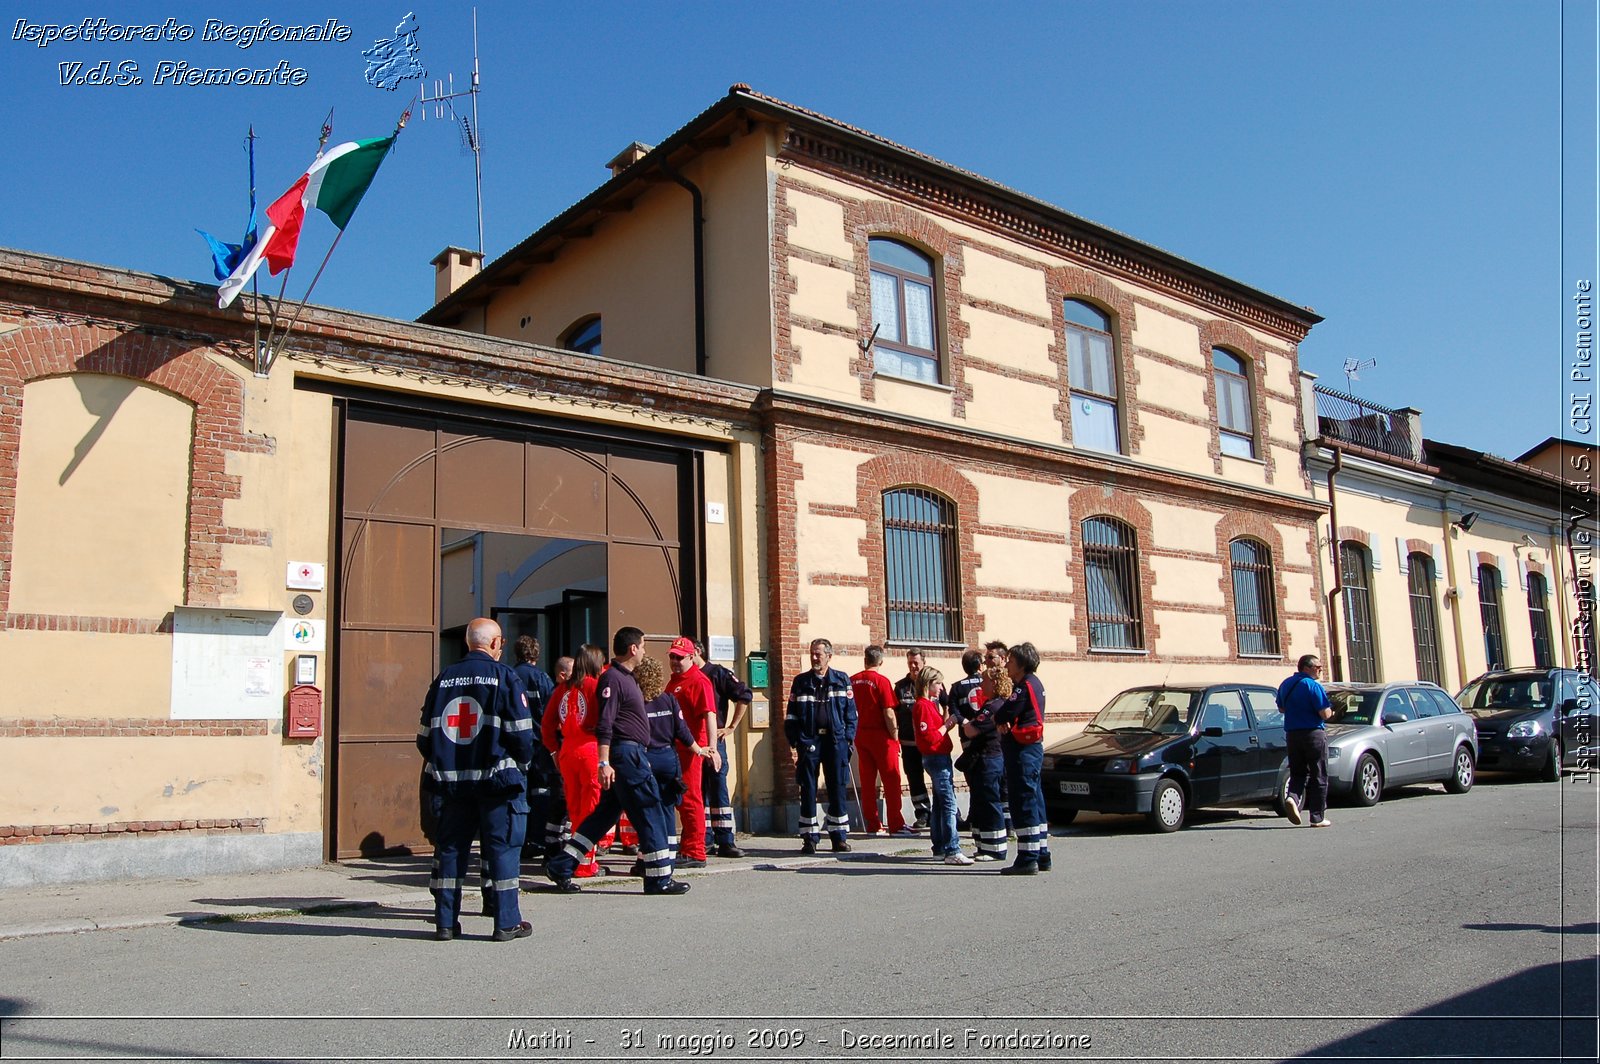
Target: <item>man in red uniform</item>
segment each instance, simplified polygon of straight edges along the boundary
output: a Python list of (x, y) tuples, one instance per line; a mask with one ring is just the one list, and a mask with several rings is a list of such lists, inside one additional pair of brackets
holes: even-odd
[[(884, 658), (882, 646), (872, 645), (865, 649), (863, 670), (850, 678), (858, 714), (856, 747), (859, 778), (859, 803), (867, 832), (871, 834), (909, 834), (903, 818), (899, 743), (896, 738), (895, 695), (893, 685), (879, 670)], [(876, 789), (881, 778), (887, 812), (887, 831), (879, 815)]]
[[(671, 645), (668, 656), (673, 675), (665, 690), (677, 699), (684, 720), (697, 745), (710, 750), (714, 767), (721, 767), (717, 752), (717, 719), (715, 711), (715, 693), (710, 681), (694, 663), (695, 647), (691, 638), (680, 636)], [(680, 849), (676, 868), (704, 867), (706, 862), (706, 820), (703, 790), (703, 769), (701, 755), (679, 746), (678, 752), (684, 783), (684, 791), (678, 807), (681, 820)]]

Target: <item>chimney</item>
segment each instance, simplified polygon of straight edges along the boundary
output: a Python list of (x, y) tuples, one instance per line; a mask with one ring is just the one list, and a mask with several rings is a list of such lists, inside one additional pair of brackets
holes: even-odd
[(616, 176), (652, 150), (653, 146), (634, 141), (606, 164), (612, 175)]
[(1423, 462), (1425, 459), (1420, 410), (1412, 407), (1403, 407), (1395, 411), (1395, 419), (1401, 423), (1394, 427), (1406, 436), (1409, 452), (1408, 456), (1414, 461)]
[(435, 268), (435, 304), (439, 303), (481, 271), (483, 262), (482, 253), (449, 245), (431, 261)]

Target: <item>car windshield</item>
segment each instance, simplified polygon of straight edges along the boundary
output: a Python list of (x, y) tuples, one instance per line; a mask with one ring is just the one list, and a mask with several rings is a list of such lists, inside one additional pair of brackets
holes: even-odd
[(1356, 725), (1371, 725), (1377, 720), (1382, 699), (1382, 691), (1367, 691), (1333, 690), (1328, 693), (1334, 713), (1330, 723)]
[(1118, 695), (1095, 716), (1086, 729), (1092, 731), (1134, 730), (1176, 735), (1186, 731), (1199, 700), (1197, 692), (1184, 690), (1154, 689), (1125, 691)]
[(1457, 700), (1462, 707), (1470, 712), (1476, 711), (1512, 709), (1543, 709), (1549, 707), (1554, 685), (1549, 677), (1541, 675), (1503, 677), (1477, 680), (1470, 684), (1462, 691)]

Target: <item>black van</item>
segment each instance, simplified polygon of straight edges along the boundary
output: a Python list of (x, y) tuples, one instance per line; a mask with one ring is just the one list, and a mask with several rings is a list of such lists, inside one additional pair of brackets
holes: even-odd
[(1143, 686), (1119, 693), (1075, 736), (1046, 749), (1041, 778), (1050, 819), (1068, 824), (1080, 810), (1144, 814), (1154, 829), (1168, 833), (1182, 826), (1190, 808), (1261, 803), (1281, 810), (1288, 777), (1286, 743), (1274, 688), (1246, 683)]

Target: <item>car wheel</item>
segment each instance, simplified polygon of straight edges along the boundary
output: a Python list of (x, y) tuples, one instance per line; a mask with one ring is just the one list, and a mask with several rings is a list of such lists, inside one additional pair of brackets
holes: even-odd
[(1475, 777), (1475, 761), (1471, 750), (1464, 744), (1456, 749), (1452, 774), (1445, 782), (1446, 790), (1450, 793), (1458, 794), (1467, 792), (1472, 787)]
[(1048, 811), (1048, 818), (1051, 822), (1064, 825), (1071, 824), (1077, 817), (1079, 810), (1075, 808), (1070, 808), (1066, 809), (1057, 809)]
[(1362, 755), (1355, 768), (1353, 797), (1357, 804), (1370, 807), (1376, 805), (1382, 796), (1383, 786), (1383, 769), (1376, 756), (1370, 752)]
[(1289, 784), (1289, 774), (1285, 771), (1280, 777), (1276, 794), (1272, 803), (1272, 807), (1279, 817), (1287, 816), (1287, 800)]
[(1562, 762), (1562, 753), (1559, 742), (1553, 739), (1550, 744), (1548, 759), (1541, 773), (1541, 779), (1548, 782), (1559, 782), (1561, 778)]
[(1148, 818), (1151, 826), (1157, 831), (1166, 833), (1175, 831), (1182, 826), (1186, 813), (1187, 800), (1181, 785), (1172, 779), (1164, 779), (1157, 784), (1152, 796), (1152, 803)]

